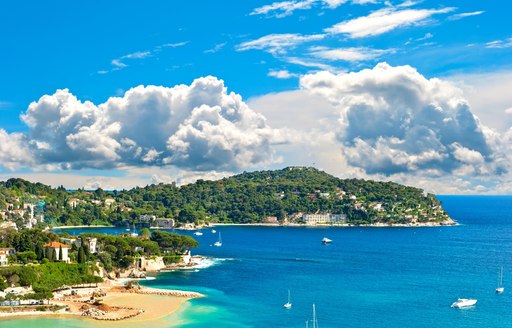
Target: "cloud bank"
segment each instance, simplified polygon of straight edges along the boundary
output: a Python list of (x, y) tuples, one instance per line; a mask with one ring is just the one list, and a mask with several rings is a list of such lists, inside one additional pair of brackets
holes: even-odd
[(235, 171), (276, 161), (271, 145), (280, 141), (279, 132), (269, 127), (264, 117), (250, 109), (239, 94), (228, 93), (223, 81), (211, 76), (194, 80), (191, 85), (180, 85), (170, 88), (159, 86), (138, 86), (126, 92), (123, 97), (111, 97), (104, 103), (97, 105), (88, 101), (82, 102), (67, 89), (57, 90), (53, 95), (45, 95), (31, 104), (21, 118), (28, 128), (28, 132), (9, 134), (0, 129), (0, 163), (10, 170), (22, 167), (44, 166), (48, 169), (113, 168), (123, 166), (161, 166), (170, 165), (189, 170), (202, 171), (206, 170)]

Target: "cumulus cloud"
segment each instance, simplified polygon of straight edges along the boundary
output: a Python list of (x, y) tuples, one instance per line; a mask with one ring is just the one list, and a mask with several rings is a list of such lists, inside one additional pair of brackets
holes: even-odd
[(491, 131), (481, 124), (471, 111), (460, 89), (448, 82), (437, 79), (427, 79), (410, 66), (393, 67), (385, 63), (380, 63), (375, 68), (353, 73), (336, 75), (328, 72), (319, 72), (301, 77), (301, 87), (311, 93), (325, 97), (339, 110), (337, 138), (341, 144), (341, 148), (349, 164), (363, 169), (370, 174), (383, 174), (388, 175), (407, 172), (428, 172), (432, 175), (452, 173), (471, 166), (471, 172), (475, 174), (501, 173), (505, 170), (496, 153), (496, 143)]
[(325, 32), (333, 34), (344, 34), (352, 38), (359, 38), (380, 35), (398, 28), (414, 25), (422, 24), (429, 18), (434, 15), (452, 12), (455, 8), (451, 7), (439, 9), (397, 9), (393, 7), (388, 7), (373, 12), (367, 16), (364, 16), (341, 22), (329, 28), (325, 29)]
[(24, 135), (19, 133), (8, 134), (4, 129), (0, 129), (0, 164), (10, 170), (14, 170), (19, 168), (21, 163), (33, 163), (33, 159), (26, 146), (27, 141)]
[(227, 171), (235, 171), (256, 165), (275, 161), (272, 146), (274, 142), (282, 142), (282, 138), (277, 131), (268, 126), (264, 117), (250, 109), (238, 94), (228, 93), (223, 81), (211, 76), (197, 79), (190, 85), (180, 85), (170, 88), (159, 86), (139, 86), (129, 90), (121, 97), (111, 97), (104, 103), (97, 105), (87, 101), (81, 102), (68, 89), (58, 90), (52, 95), (46, 95), (31, 104), (21, 118), (29, 128), (26, 134), (7, 134), (4, 130), (0, 131), (1, 148), (0, 163), (7, 168), (13, 168), (17, 165), (53, 165), (62, 169), (72, 169), (85, 167), (100, 168), (117, 167), (121, 165), (142, 166), (154, 166), (171, 165), (196, 171), (221, 169)]

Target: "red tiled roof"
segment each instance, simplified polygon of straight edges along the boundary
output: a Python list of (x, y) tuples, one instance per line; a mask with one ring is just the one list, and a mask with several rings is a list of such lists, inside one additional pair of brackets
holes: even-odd
[(55, 242), (47, 243), (49, 244), (44, 244), (44, 247), (58, 248), (60, 247), (65, 248), (69, 248), (69, 246), (65, 244), (63, 244), (59, 242), (53, 241)]

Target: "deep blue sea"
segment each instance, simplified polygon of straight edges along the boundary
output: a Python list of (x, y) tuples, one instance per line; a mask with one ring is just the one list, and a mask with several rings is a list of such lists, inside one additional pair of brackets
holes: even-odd
[[(190, 301), (178, 312), (166, 318), (170, 327), (210, 328), (215, 327), (305, 327), (312, 316), (312, 304), (316, 305), (319, 327), (360, 327), (383, 328), (406, 327), (447, 327), (451, 328), (474, 327), (512, 327), (512, 196), (439, 196), (445, 209), (460, 225), (452, 227), (410, 228), (316, 228), (224, 226), (214, 228), (222, 233), (223, 247), (211, 247), (218, 237), (205, 228), (203, 236), (197, 236), (201, 246), (194, 252), (216, 259), (213, 266), (196, 270), (160, 273), (155, 280), (144, 281), (146, 286), (195, 290), (204, 293), (207, 297)], [(460, 310), (449, 307), (458, 298), (478, 298), (476, 307)], [(495, 295), (500, 267), (504, 267), (505, 294)], [(17, 327), (27, 320), (0, 322), (1, 327)], [(290, 289), (293, 306), (290, 310), (283, 309)], [(323, 246), (320, 242), (323, 237), (332, 238), (333, 244)], [(37, 319), (44, 327), (47, 319)], [(123, 230), (103, 229), (112, 232)]]

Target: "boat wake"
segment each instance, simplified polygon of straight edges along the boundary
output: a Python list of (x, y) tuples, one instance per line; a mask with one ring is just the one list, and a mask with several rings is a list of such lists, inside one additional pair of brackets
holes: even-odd
[(199, 270), (208, 268), (219, 265), (226, 261), (230, 261), (235, 259), (229, 258), (215, 258), (201, 257), (199, 258), (194, 258), (191, 260), (195, 263), (194, 264), (184, 269), (188, 270)]

